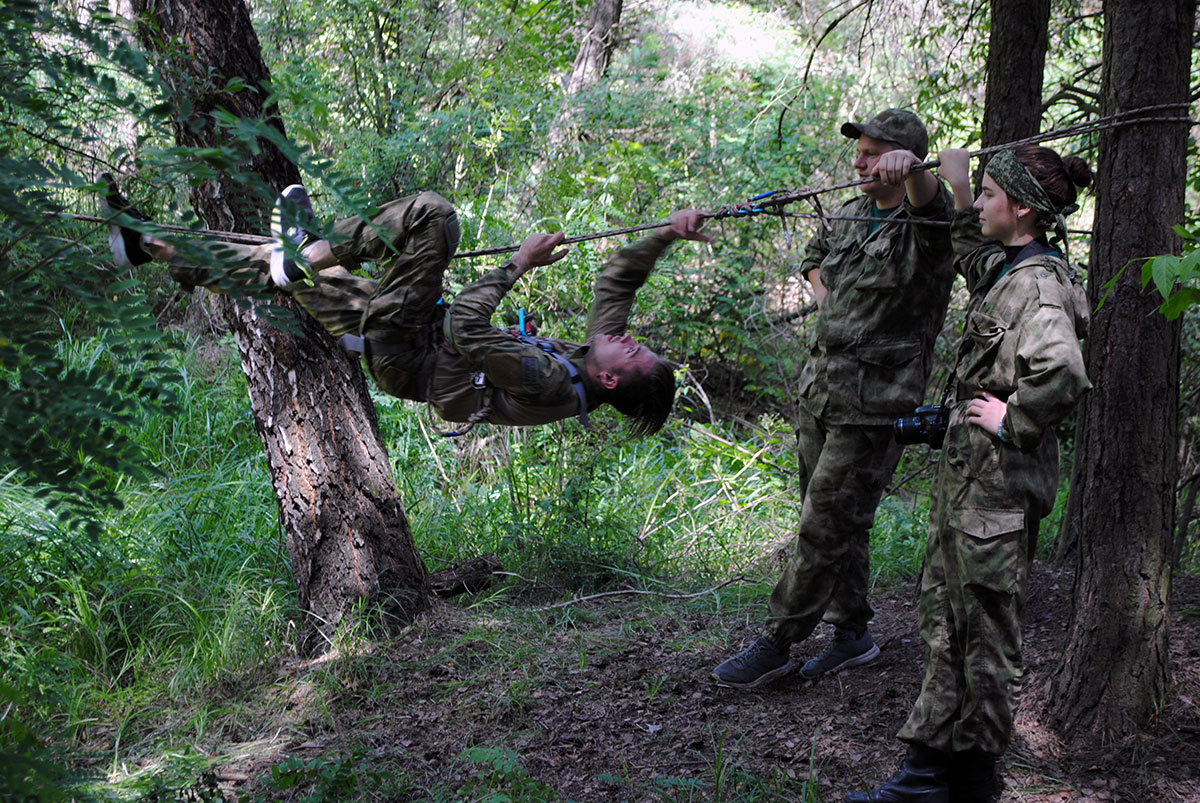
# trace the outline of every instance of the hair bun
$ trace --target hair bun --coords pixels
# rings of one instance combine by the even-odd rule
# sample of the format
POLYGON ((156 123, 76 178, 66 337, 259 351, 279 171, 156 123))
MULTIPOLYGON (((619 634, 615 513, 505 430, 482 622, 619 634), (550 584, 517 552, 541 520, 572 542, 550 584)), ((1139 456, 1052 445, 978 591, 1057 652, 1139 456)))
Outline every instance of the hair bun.
POLYGON ((1068 176, 1074 185, 1078 187, 1088 187, 1092 183, 1093 177, 1093 173, 1085 161, 1077 156, 1068 156, 1063 159, 1064 167, 1068 176))

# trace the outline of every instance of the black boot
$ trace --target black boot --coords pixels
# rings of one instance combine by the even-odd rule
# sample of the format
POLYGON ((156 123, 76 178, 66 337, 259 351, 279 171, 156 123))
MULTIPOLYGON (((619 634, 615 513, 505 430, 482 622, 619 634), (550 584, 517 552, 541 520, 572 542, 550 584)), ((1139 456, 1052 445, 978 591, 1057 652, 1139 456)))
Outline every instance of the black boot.
POLYGON ((954 803, 995 803, 1004 787, 998 771, 998 757, 981 751, 973 750, 969 751, 956 752, 952 755, 947 780, 950 793, 950 800, 954 803))
POLYGON ((947 783, 947 776, 950 765, 950 755, 920 744, 912 744, 899 771, 880 786, 868 792, 847 794, 844 799, 845 803, 948 803, 952 800, 947 783))

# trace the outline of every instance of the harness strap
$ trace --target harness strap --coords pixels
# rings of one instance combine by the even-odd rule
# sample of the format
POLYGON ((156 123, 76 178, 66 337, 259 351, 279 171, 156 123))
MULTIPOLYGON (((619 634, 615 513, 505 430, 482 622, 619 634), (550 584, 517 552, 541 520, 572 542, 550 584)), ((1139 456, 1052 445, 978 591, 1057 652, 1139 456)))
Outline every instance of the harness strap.
POLYGON ((550 342, 521 333, 516 333, 517 338, 526 344, 534 345, 560 362, 567 370, 571 379, 573 387, 580 401, 580 410, 578 417, 584 430, 590 430, 591 426, 588 417, 588 407, 586 395, 583 385, 583 378, 576 366, 565 357, 554 350, 550 342))
POLYGON ((341 337, 339 342, 342 347, 349 351, 366 355, 371 354, 387 356, 405 353, 411 350, 412 346, 407 344, 389 343, 354 335, 346 334, 341 337))

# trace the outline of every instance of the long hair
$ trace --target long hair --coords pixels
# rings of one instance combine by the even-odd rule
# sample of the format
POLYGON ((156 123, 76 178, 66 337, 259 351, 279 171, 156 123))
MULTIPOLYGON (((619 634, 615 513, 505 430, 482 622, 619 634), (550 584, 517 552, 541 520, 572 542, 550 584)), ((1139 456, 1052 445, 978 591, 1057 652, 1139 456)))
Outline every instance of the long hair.
POLYGON ((653 367, 642 376, 619 382, 617 387, 602 394, 601 401, 610 404, 625 416, 632 419, 631 430, 632 437, 644 437, 654 434, 662 428, 670 414, 675 398, 674 363, 659 356, 653 367))

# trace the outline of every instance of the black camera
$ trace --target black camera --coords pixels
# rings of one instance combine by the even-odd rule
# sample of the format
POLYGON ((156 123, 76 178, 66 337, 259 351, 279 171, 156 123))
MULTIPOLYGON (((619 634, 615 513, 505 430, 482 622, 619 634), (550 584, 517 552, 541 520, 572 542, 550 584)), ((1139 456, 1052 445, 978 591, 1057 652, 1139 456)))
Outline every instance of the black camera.
POLYGON ((950 406, 938 404, 916 408, 912 416, 896 419, 893 424, 894 437, 897 442, 904 445, 925 443, 936 449, 942 448, 950 417, 950 406))

